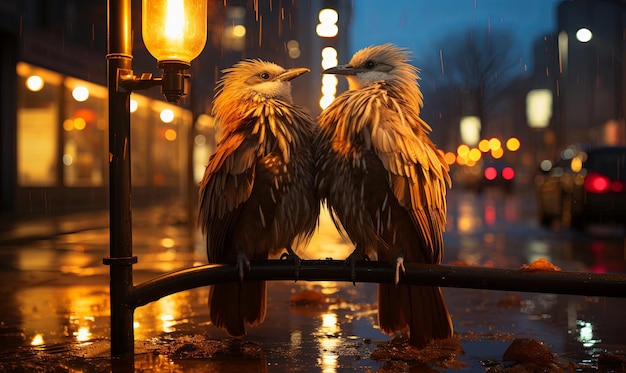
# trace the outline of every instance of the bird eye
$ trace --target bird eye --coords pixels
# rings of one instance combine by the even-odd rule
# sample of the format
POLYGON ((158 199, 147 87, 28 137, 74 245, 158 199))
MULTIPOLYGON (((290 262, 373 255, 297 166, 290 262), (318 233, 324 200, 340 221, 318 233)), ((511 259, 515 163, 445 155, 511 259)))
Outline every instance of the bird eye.
POLYGON ((373 61, 369 60, 370 61, 366 61, 364 65, 365 68, 370 69, 374 68, 376 65, 377 64, 373 61))
POLYGON ((270 78, 270 74, 266 72, 263 72, 259 74, 259 77, 264 80, 266 80, 270 78))

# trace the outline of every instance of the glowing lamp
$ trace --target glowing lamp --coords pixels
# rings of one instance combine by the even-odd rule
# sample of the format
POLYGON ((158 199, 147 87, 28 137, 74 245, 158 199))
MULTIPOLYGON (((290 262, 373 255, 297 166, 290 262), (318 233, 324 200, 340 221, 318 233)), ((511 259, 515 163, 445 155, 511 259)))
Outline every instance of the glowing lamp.
POLYGON ((190 67, 190 62, 200 54, 205 46, 207 34, 207 0, 143 0, 142 21, 142 34, 144 43, 149 52, 157 59, 159 67, 168 63, 176 63, 190 67))
POLYGON ((528 125, 532 128, 545 128, 549 125, 552 115, 553 95, 551 90, 547 89, 535 89, 528 92, 526 99, 526 110, 528 125))
POLYGON ((168 101, 177 101, 184 93, 184 70, 190 69, 190 62, 201 53, 206 43, 207 33, 207 0, 143 0, 142 19, 142 37, 147 50, 156 58, 158 67, 163 69, 163 83, 162 90, 168 101))

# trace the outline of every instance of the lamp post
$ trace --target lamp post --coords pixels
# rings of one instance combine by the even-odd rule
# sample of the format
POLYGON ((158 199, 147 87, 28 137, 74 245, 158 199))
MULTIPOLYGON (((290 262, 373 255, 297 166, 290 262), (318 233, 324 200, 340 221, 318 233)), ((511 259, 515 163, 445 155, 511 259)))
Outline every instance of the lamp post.
POLYGON ((159 68, 163 69, 163 76, 155 78, 150 74, 142 74, 139 78, 132 72, 131 0, 107 0, 108 29, 107 52, 107 69, 109 117, 109 160, 110 256, 102 261, 110 267, 111 341, 111 356, 121 356, 133 350, 134 337, 133 328, 133 309, 127 305, 128 295, 133 290, 132 265, 138 261, 132 253, 131 182, 130 95, 131 91, 160 85, 167 101, 177 102, 184 93, 184 80, 190 76, 184 73, 190 66, 190 61, 200 54, 206 41, 206 19, 207 9, 206 0, 143 0, 143 36, 149 51, 157 59, 159 68))

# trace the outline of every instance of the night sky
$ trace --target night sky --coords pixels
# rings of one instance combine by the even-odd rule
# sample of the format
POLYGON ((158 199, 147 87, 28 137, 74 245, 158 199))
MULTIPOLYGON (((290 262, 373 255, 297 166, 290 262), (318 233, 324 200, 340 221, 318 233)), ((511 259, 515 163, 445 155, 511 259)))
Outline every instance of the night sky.
MULTIPOLYGON (((512 46, 524 63, 531 65, 532 43, 543 34, 550 33, 556 26, 556 8, 560 0, 529 0, 523 1, 501 0, 446 0, 430 1, 400 0, 396 1, 360 0, 355 2, 351 33, 352 42, 351 49, 352 53, 368 45, 390 42, 409 49, 414 53, 414 64, 419 65, 421 59, 440 49, 438 42, 445 34, 474 27, 489 27, 492 33, 505 28, 511 29, 516 39, 516 44, 512 46)), ((348 61, 338 61, 343 64, 348 61)))

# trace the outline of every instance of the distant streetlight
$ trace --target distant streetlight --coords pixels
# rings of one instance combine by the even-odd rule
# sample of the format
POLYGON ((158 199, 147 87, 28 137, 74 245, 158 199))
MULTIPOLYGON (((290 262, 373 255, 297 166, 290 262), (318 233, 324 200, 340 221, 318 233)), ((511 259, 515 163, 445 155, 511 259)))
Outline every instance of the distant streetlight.
POLYGON ((321 37, 335 37, 338 33, 338 28, 337 24, 338 18, 338 14, 336 10, 329 8, 325 8, 320 11, 318 16, 320 23, 316 27, 316 33, 321 37))
POLYGON ((592 39, 593 35, 593 34, 590 29, 586 28, 581 28, 576 32, 576 36, 577 40, 583 43, 587 43, 588 42, 592 39))
POLYGON ((547 127, 552 116, 552 109, 553 95, 551 90, 547 89, 536 89, 531 91, 527 94, 526 101, 526 110, 528 125, 532 128, 545 128, 547 127))
POLYGON ((469 145, 474 146, 479 142, 480 137, 481 125, 481 121, 479 117, 475 116, 467 116, 460 119, 460 129, 461 139, 464 143, 469 145))

